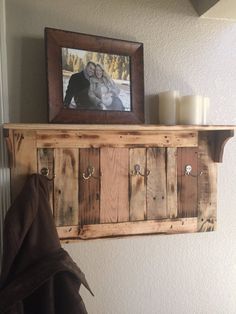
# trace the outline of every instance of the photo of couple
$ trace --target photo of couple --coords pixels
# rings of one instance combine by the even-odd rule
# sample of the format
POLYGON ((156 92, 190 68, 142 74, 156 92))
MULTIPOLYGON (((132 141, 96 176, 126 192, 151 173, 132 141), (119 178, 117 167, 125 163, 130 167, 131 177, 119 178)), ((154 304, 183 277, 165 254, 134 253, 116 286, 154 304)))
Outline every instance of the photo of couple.
POLYGON ((131 109, 129 70, 129 59, 125 56, 119 56, 73 49, 62 48, 63 95, 63 100, 64 108, 84 110, 100 110, 123 111, 130 111, 131 109))

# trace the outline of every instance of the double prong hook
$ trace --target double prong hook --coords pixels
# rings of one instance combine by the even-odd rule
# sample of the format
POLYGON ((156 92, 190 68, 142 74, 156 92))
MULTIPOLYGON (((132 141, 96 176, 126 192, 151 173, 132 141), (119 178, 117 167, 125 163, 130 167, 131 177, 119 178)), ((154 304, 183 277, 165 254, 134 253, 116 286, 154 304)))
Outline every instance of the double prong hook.
POLYGON ((94 176, 95 168, 92 166, 88 166, 87 168, 87 172, 85 173, 84 171, 82 175, 84 180, 87 180, 91 178, 92 176, 94 179, 98 179, 99 178, 94 176))
POLYGON ((49 181, 53 181, 55 179, 56 175, 54 173, 52 177, 53 178, 49 178, 48 176, 50 172, 50 170, 48 168, 44 167, 43 167, 40 172, 42 175, 46 177, 49 181))
POLYGON ((202 172, 201 170, 199 174, 194 174, 190 173, 192 172, 192 166, 189 164, 185 166, 185 171, 184 175, 187 176, 197 177, 202 175, 203 174, 203 170, 202 172))
POLYGON ((134 166, 134 170, 133 170, 129 173, 133 176, 137 176, 139 175, 145 177, 146 177, 150 174, 150 170, 147 169, 145 172, 146 173, 141 173, 141 166, 139 164, 135 164, 134 166))

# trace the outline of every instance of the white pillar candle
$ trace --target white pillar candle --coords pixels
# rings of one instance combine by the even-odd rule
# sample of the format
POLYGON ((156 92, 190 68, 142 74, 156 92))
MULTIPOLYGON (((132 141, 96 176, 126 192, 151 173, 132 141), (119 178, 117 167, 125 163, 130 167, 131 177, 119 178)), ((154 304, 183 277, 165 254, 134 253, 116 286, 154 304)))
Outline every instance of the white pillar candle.
POLYGON ((208 124, 207 118, 210 106, 210 99, 208 97, 204 97, 203 100, 203 111, 202 124, 204 125, 208 124))
POLYGON ((159 98, 159 102, 158 109, 159 119, 158 119, 160 124, 171 125, 177 124, 176 123, 176 107, 177 103, 179 100, 179 91, 166 91, 158 94, 159 98))
POLYGON ((178 112, 178 124, 202 125, 203 115, 203 100, 202 96, 196 95, 188 95, 180 98, 180 102, 179 102, 177 110, 178 112))

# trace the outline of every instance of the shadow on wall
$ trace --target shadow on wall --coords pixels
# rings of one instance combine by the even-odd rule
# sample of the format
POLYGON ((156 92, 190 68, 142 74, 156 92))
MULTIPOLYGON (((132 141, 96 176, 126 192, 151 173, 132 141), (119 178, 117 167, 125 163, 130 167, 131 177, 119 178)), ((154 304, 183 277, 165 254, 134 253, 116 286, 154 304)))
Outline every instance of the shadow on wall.
POLYGON ((158 95, 149 95, 145 97, 145 123, 150 124, 157 124, 158 120, 158 95))
POLYGON ((34 123, 43 123, 48 121, 47 114, 47 98, 46 81, 45 58, 44 40, 40 38, 22 38, 22 48, 21 61, 20 96, 19 104, 20 108, 20 121, 27 123, 31 122, 34 123))

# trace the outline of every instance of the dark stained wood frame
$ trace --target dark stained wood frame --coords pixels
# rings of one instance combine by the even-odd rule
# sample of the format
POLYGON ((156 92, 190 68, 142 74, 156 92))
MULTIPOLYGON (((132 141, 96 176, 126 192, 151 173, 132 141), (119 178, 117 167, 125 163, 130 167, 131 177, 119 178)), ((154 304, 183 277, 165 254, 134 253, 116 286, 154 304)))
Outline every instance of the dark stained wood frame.
POLYGON ((107 124, 132 124, 144 122, 144 91, 143 58, 143 43, 132 42, 78 33, 49 28, 45 28, 46 59, 48 94, 49 116, 49 122, 58 123, 81 123, 98 124, 102 123, 107 124), (131 88, 131 111, 123 111, 83 110, 78 110, 63 108, 63 100, 61 50, 62 47, 112 54, 124 55, 130 57, 131 88))

